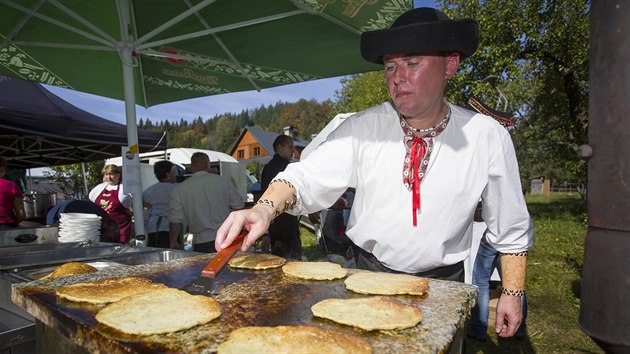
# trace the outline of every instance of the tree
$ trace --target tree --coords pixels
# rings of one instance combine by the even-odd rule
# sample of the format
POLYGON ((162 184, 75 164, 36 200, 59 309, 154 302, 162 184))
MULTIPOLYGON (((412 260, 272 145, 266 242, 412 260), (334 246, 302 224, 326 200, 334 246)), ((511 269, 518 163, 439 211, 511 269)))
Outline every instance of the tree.
POLYGON ((362 74, 357 74, 353 75, 349 78, 341 78, 342 89, 335 94, 335 113, 357 112, 364 109, 377 105, 390 100, 390 98, 384 76, 383 71, 376 71, 362 74))
POLYGON ((249 163, 246 167, 246 168, 250 174, 254 176, 259 180, 261 179, 262 168, 263 169, 265 165, 264 163, 257 161, 256 161, 249 163))
POLYGON ((311 135, 319 132, 330 121, 332 112, 331 102, 327 101, 320 103, 315 100, 309 100, 301 99, 297 102, 292 104, 288 104, 282 111, 277 118, 269 128, 269 130, 280 132, 286 126, 292 126, 297 129, 301 138, 306 139, 310 139, 311 135))
POLYGON ((264 105, 252 111, 251 115, 251 120, 255 127, 266 130, 271 130, 271 128, 274 124, 283 110, 289 103, 282 102, 278 101, 273 105, 268 105, 266 108, 264 105))
POLYGON ((207 139, 206 136, 201 136, 194 130, 190 129, 190 130, 183 131, 172 135, 172 137, 168 137, 168 141, 169 147, 174 148, 184 147, 189 148, 204 148, 207 143, 207 139))
POLYGON ((217 125, 217 137, 216 141, 215 146, 218 151, 225 152, 227 153, 234 143, 240 134, 241 128, 236 125, 234 120, 232 116, 227 114, 219 118, 217 125))
POLYGON ((561 0, 440 0, 439 4, 451 18, 475 18, 480 25, 481 42, 476 53, 463 61, 458 75, 449 82, 447 98, 459 104, 464 104, 471 95, 497 98, 500 93, 505 95, 511 111, 519 118, 518 127, 511 131, 521 166, 521 173, 524 182, 533 177, 543 176, 562 180, 586 182, 586 164, 577 157, 576 149, 587 142, 588 112, 588 61, 589 1, 561 0))
POLYGON ((192 129, 201 137, 202 137, 208 134, 208 130, 201 117, 198 117, 193 124, 193 125, 192 129))
POLYGON ((240 127, 244 127, 250 125, 252 125, 251 119, 248 110, 242 110, 236 117, 236 125, 240 127))
POLYGON ((85 177, 87 182, 88 190, 85 192, 84 183, 84 177, 83 170, 80 163, 74 164, 50 167, 50 171, 45 171, 44 175, 57 183, 61 188, 64 194, 71 196, 74 199, 83 199, 92 188, 102 182, 102 175, 101 171, 104 165, 104 161, 101 160, 84 163, 85 171, 85 177))

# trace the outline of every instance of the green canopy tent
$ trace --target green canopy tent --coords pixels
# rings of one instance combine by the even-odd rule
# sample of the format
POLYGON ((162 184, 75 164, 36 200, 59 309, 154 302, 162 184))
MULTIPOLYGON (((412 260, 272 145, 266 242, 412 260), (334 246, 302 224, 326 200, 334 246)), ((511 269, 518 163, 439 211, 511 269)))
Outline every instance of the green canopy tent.
MULTIPOLYGON (((413 7, 412 0, 129 0, 103 1, 66 0, 0 0, 0 74, 36 81, 118 99, 125 99, 128 142, 131 152, 137 152, 137 133, 135 104, 148 106, 190 98, 272 87, 322 78, 377 70, 381 68, 362 60, 359 47, 360 34, 365 31, 388 27, 400 14, 413 7)), ((141 214, 142 207, 140 198, 134 198, 134 212, 141 214)), ((135 234, 144 234, 144 227, 138 222, 135 234)))

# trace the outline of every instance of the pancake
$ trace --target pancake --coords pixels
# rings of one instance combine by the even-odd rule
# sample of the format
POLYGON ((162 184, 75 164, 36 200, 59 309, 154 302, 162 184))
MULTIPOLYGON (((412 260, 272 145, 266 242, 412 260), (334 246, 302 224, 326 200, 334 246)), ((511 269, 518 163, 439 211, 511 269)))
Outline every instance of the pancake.
POLYGON ((400 295, 404 294, 415 295, 423 295, 429 290, 428 279, 405 274, 399 274, 379 272, 361 272, 352 275, 345 280, 346 288, 355 292, 364 294, 381 295, 400 295))
POLYGON ((329 262, 288 262, 282 267, 283 273, 303 279, 314 280, 329 280, 340 279, 346 276, 347 270, 343 268, 338 264, 329 262))
POLYGON ((228 263, 229 266, 233 268, 260 270, 275 268, 280 267, 286 263, 286 259, 285 258, 269 254, 251 253, 239 253, 231 259, 228 263))
POLYGON ((322 354, 326 353, 345 354, 355 354, 372 353, 371 345, 367 340, 350 334, 311 326, 279 326, 275 327, 242 327, 230 333, 228 340, 218 346, 218 354, 268 353, 279 354, 291 354, 295 353, 306 354, 322 354))
POLYGON ((128 296, 141 294, 149 291, 166 288, 166 286, 159 283, 154 283, 149 279, 137 277, 125 277, 123 278, 108 278, 90 282, 84 282, 61 287, 57 289, 56 294, 60 297, 71 301, 80 302, 86 302, 96 304, 102 304, 114 302, 128 296))
POLYGON ((96 314, 97 321, 124 333, 136 335, 146 335, 168 333, 188 329, 198 325, 208 323, 221 315, 218 301, 213 298, 200 295, 191 295, 186 292, 172 288, 164 288, 143 293, 139 295, 127 297, 108 305, 96 314))
POLYGON ((315 316, 331 320, 338 323, 360 328, 367 331, 378 330, 389 330, 409 328, 417 325, 422 319, 422 311, 414 305, 390 297, 380 296, 372 297, 345 299, 326 299, 319 302, 310 308, 315 316))
POLYGON ((83 263, 79 262, 70 262, 62 264, 58 267, 51 273, 40 279, 65 277, 66 276, 78 274, 83 274, 97 272, 98 270, 94 267, 88 264, 83 263))

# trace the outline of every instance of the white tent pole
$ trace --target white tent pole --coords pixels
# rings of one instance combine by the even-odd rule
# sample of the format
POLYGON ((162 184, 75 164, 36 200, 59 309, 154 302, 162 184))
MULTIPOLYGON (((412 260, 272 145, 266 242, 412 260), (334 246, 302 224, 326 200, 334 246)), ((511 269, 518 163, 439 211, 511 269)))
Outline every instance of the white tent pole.
POLYGON ((32 192, 32 179, 31 170, 29 167, 28 172, 28 179, 27 186, 29 193, 32 192))
MULTIPOLYGON (((132 61, 131 47, 127 46, 122 48, 124 94, 125 100, 126 120, 128 144, 130 151, 135 154, 139 154, 138 144, 137 129, 134 86, 133 77, 133 68, 130 64, 132 61)), ((134 217, 134 228, 136 236, 136 245, 146 244, 139 239, 139 235, 145 236, 143 209, 142 197, 141 193, 132 192, 133 209, 134 217)), ((141 191, 141 180, 139 180, 140 188, 141 191)))
MULTIPOLYGON (((123 42, 120 49, 122 64, 126 118, 127 134, 129 151, 135 154, 139 154, 136 117, 133 64, 131 41, 127 33, 122 33, 122 37, 123 42)), ((136 238, 136 245, 141 246, 146 245, 146 237, 144 223, 142 193, 141 178, 138 182, 140 191, 132 190, 132 195, 134 219, 134 227, 136 238)), ((129 28, 129 1, 121 0, 119 5, 121 24, 121 28, 129 28)))
POLYGON ((87 179, 86 173, 85 166, 84 162, 81 162, 81 166, 83 178, 84 190, 84 195, 86 198, 89 194, 87 179))

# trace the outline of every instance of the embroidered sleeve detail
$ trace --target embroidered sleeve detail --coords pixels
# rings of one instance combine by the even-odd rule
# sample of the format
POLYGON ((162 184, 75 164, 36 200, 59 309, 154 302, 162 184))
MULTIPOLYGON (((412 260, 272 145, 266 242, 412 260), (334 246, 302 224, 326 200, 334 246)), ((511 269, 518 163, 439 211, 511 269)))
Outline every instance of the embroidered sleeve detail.
MULTIPOLYGON (((297 203, 297 197, 296 193, 293 193, 289 200, 285 201, 282 209, 276 209, 279 213, 280 214, 284 212, 295 207, 297 203)), ((285 179, 275 179, 274 180, 270 182, 269 187, 270 186, 276 183, 280 183, 284 184, 295 191, 296 189, 291 182, 285 179)))
POLYGON ((296 206, 297 202, 297 197, 295 193, 294 193, 290 201, 285 201, 284 209, 283 212, 293 208, 296 206))
POLYGON ((281 211, 275 207, 275 205, 273 201, 268 199, 259 199, 256 203, 256 205, 261 205, 269 207, 273 209, 274 213, 274 219, 278 217, 281 213, 281 211))
POLYGON ((502 294, 504 294, 512 296, 516 296, 520 297, 524 295, 525 294, 525 290, 523 289, 519 290, 503 288, 501 291, 502 294))
POLYGON ((511 253, 501 253, 501 255, 515 256, 520 257, 527 257, 528 255, 528 251, 521 251, 523 252, 511 253))
POLYGON ((291 182, 285 179, 276 179, 272 181, 271 181, 269 185, 271 185, 275 183, 283 183, 287 185, 291 188, 295 189, 291 182))

